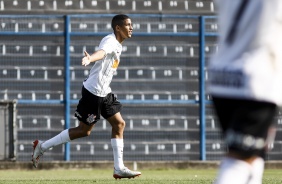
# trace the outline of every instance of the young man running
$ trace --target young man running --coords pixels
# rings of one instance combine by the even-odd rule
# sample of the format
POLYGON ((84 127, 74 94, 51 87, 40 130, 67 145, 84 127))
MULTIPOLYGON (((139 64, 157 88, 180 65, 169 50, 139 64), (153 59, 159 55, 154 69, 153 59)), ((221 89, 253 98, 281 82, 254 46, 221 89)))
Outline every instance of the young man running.
POLYGON ((113 17, 112 22, 113 33, 104 37, 100 43, 99 49, 90 55, 85 51, 85 56, 82 60, 82 65, 86 66, 93 62, 94 64, 87 79, 83 83, 82 92, 82 96, 78 104, 75 112, 75 116, 80 122, 79 126, 65 130, 56 136, 46 141, 35 140, 33 144, 34 149, 32 158, 33 166, 37 167, 40 158, 49 148, 69 142, 76 139, 89 136, 94 126, 99 120, 101 115, 110 123, 112 127, 111 144, 113 149, 114 163, 114 171, 113 178, 133 178, 142 174, 138 171, 132 171, 125 167, 123 161, 123 149, 124 145, 123 138, 123 134, 125 126, 125 122, 120 113, 122 106, 121 104, 112 93, 110 85, 112 78, 118 67, 122 50, 122 44, 125 39, 131 38, 133 29, 131 19, 126 15, 121 14, 113 17))

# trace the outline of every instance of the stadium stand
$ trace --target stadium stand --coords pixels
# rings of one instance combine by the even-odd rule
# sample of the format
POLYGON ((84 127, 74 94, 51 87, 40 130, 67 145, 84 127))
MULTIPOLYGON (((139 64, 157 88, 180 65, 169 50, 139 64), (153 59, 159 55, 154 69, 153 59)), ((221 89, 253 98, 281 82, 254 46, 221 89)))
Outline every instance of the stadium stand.
MULTIPOLYGON (((171 103, 157 104, 160 100, 168 101, 199 100, 198 83, 199 72, 198 67, 199 51, 198 38, 192 33, 197 33, 199 25, 197 17, 182 18, 163 16, 161 20, 159 15, 139 17, 137 14, 134 18, 134 27, 136 36, 124 43, 123 52, 121 63, 112 84, 112 88, 121 100, 139 100, 140 104, 125 104, 122 114, 127 123, 126 142, 126 160, 199 160, 199 108, 197 104, 175 104, 171 103), (141 104, 147 100, 152 100, 151 104, 141 104), (164 34, 148 36, 153 33, 164 34), (187 36, 187 31, 192 36, 187 36), (176 34, 183 34, 181 37, 176 34)), ((64 100, 64 41, 63 37, 64 25, 63 17, 53 16, 38 16, 40 17, 28 16, 19 18, 7 16, 2 19, 2 31, 13 33, 13 35, 0 35, 4 42, 0 47, 2 61, 1 70, 1 76, 5 79, 1 85, 1 95, 6 99, 31 100, 33 104, 18 104, 18 152, 17 159, 21 161, 29 160, 32 149, 30 144, 35 137, 45 140, 63 130, 65 125, 63 104, 37 104, 37 100, 64 100), (31 32, 38 34, 37 36, 20 34, 31 32)), ((90 16, 76 16, 71 18, 70 27, 72 35, 70 42, 70 60, 71 100, 78 101, 82 82, 87 77, 90 68, 81 66, 79 61, 83 55, 83 50, 94 51, 102 36, 111 31, 110 23, 110 16, 102 16, 98 19, 90 16)), ((110 132, 109 125, 102 119, 97 125, 91 136, 83 140, 77 140, 71 143, 71 160, 111 160, 112 156, 109 142, 110 132)), ((44 160, 64 160, 64 146, 59 146, 44 155, 44 160)), ((214 47, 213 42, 206 45, 206 54, 208 55, 214 47)), ((71 126, 77 125, 78 121, 72 117, 71 126)), ((70 111, 75 112, 75 102, 70 111)))
MULTIPOLYGON (((74 112, 76 103, 79 99, 82 82, 88 75, 90 67, 84 67, 79 64, 85 49, 90 53, 94 50, 102 37, 111 31, 109 13, 132 13, 134 26, 134 37, 124 43, 123 52, 120 65, 112 83, 112 88, 120 100, 125 102, 122 114, 127 123, 125 135, 125 160, 135 161, 166 160, 200 160, 200 130, 199 107, 197 103, 185 104, 181 101, 199 101, 199 40, 197 36, 199 29, 199 22, 197 17, 189 17, 185 15, 213 15, 215 10, 213 0, 170 0, 166 1, 152 0, 117 0, 113 1, 97 0, 0 0, 1 23, 0 28, 0 56, 1 60, 0 73, 1 80, 0 87, 0 99, 5 100, 15 99, 22 100, 27 100, 33 103, 21 103, 17 105, 18 110, 17 123, 17 161, 29 161, 32 150, 31 142, 36 138, 45 139, 52 137, 64 129, 65 124, 63 103, 52 103, 64 101, 64 59, 65 55, 64 38, 64 14, 91 14, 90 16, 79 15, 71 17, 70 26, 71 36, 69 49, 70 53, 70 83, 71 114, 74 112), (30 14, 30 16, 9 16, 13 14, 30 14), (41 103, 40 100, 48 100, 48 104, 41 103), (145 103, 148 99, 152 103, 145 103), (95 17, 92 14, 100 15, 95 17), (139 103, 129 103, 135 101, 139 103)), ((91 136, 71 143, 71 160, 112 160, 112 153, 110 143, 110 130, 109 125, 103 118, 97 125, 91 136)), ((224 142, 220 134, 215 114, 211 105, 206 104, 206 160, 219 160, 226 149, 224 142)), ((59 146, 44 154, 43 161, 64 160, 65 146, 59 146)), ((205 54, 207 60, 213 51, 217 49, 215 42, 216 37, 206 37, 205 54)), ((277 141, 272 145, 273 151, 268 155, 268 159, 278 159, 282 157, 278 154, 281 146, 279 136, 277 141)), ((206 20, 206 31, 215 33, 218 29, 215 19, 206 20)), ((78 125, 78 121, 71 116, 70 127, 78 125)), ((282 123, 279 113, 276 120, 279 128, 282 123)), ((205 99, 210 100, 208 94, 205 99)))
POLYGON ((0 9, 1 13, 8 14, 66 14, 105 13, 119 13, 123 12, 130 13, 142 13, 177 14, 190 14, 194 15, 213 14, 215 10, 214 4, 212 0, 169 0, 165 1, 157 0, 112 0, 114 1, 106 0, 0 0, 0 9))

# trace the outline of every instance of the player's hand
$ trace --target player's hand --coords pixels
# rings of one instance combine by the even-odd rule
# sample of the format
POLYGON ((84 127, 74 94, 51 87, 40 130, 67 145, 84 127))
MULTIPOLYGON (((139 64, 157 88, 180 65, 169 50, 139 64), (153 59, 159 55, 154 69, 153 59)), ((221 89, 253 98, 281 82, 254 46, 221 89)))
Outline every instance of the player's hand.
POLYGON ((84 51, 85 57, 82 58, 82 65, 86 66, 90 64, 91 60, 90 61, 91 57, 86 51, 84 51))

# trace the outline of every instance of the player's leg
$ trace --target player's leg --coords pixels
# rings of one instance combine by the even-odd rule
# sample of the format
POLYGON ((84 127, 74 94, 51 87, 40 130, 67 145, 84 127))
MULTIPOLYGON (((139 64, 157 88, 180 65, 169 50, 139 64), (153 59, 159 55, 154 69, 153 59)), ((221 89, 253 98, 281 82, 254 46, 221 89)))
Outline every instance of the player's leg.
POLYGON ((75 116, 80 122, 80 124, 76 127, 64 130, 60 133, 52 138, 45 141, 35 140, 33 144, 33 153, 32 157, 33 167, 37 167, 40 158, 43 154, 46 151, 52 147, 63 144, 72 140, 90 135, 92 129, 93 129, 94 125, 100 118, 100 113, 99 102, 102 101, 101 98, 94 95, 89 92, 83 87, 82 90, 82 97, 79 102, 79 103, 75 112, 75 116), (95 106, 92 105, 95 104, 95 106))
POLYGON ((107 121, 111 124, 112 128, 111 144, 113 149, 114 161, 114 167, 117 169, 121 169, 125 167, 123 161, 123 150, 124 146, 123 137, 123 133, 125 126, 125 122, 121 116, 119 112, 107 119, 107 121))
POLYGON ((111 124, 112 129, 112 133, 111 138, 119 139, 123 139, 123 134, 125 126, 126 125, 125 122, 122 117, 119 111, 118 113, 117 113, 106 120, 111 124))
POLYGON ((222 183, 237 184, 245 183, 251 184, 255 183, 259 184, 262 182, 262 178, 264 167, 264 162, 263 157, 265 153, 265 147, 267 143, 268 129, 271 127, 272 121, 276 111, 276 106, 270 103, 250 101, 246 100, 235 100, 218 98, 214 98, 215 109, 221 122, 225 120, 223 127, 226 127, 224 133, 229 150, 226 156, 222 161, 219 169, 219 173, 217 177, 216 184, 224 184, 222 183))
POLYGON ((64 130, 59 134, 52 138, 41 143, 41 150, 44 152, 49 149, 55 146, 60 145, 75 139, 84 137, 89 136, 94 126, 94 124, 89 125, 82 122, 80 122, 80 124, 76 127, 64 130))
MULTIPOLYGON (((239 184, 247 180, 247 179, 250 175, 251 168, 249 164, 241 160, 237 159, 233 159, 232 157, 226 156, 221 160, 221 162, 215 184, 219 184, 226 183, 234 181, 234 182, 239 184)), ((229 100, 213 97, 214 106, 221 126, 222 132, 224 137, 226 136, 226 132, 230 126, 234 110, 235 109, 237 108, 234 103, 229 101, 229 100)))
POLYGON ((124 168, 123 157, 123 151, 124 145, 123 138, 123 134, 125 126, 125 122, 122 117, 120 113, 122 106, 121 104, 113 94, 108 94, 105 99, 103 107, 101 111, 102 116, 110 123, 112 127, 111 144, 113 149, 114 161, 114 166, 116 169, 120 169, 124 168))
POLYGON ((107 119, 107 121, 111 124, 112 128, 112 134, 111 143, 113 151, 114 159, 114 172, 113 177, 117 179, 126 178, 133 178, 142 174, 138 171, 132 171, 126 167, 124 166, 123 159, 123 151, 124 145, 123 138, 123 134, 125 126, 125 123, 120 113, 119 112, 107 119))
POLYGON ((78 138, 83 138, 81 137, 89 136, 91 131, 94 126, 94 124, 92 125, 87 125, 84 123, 80 122, 79 126, 77 126, 77 127, 64 130, 62 132, 48 140, 44 141, 39 140, 35 140, 33 143, 33 148, 34 148, 32 157, 33 165, 36 168, 38 164, 40 158, 44 153, 46 151, 51 148, 59 145, 64 144, 78 138))
POLYGON ((111 143, 113 151, 114 161, 114 172, 113 177, 117 179, 118 178, 133 178, 137 176, 141 175, 141 172, 136 171, 132 171, 125 167, 123 161, 123 151, 124 145, 123 134, 125 126, 125 122, 122 117, 120 113, 122 106, 120 103, 113 94, 109 94, 106 98, 105 102, 104 107, 101 112, 102 116, 111 124, 112 128, 111 143))

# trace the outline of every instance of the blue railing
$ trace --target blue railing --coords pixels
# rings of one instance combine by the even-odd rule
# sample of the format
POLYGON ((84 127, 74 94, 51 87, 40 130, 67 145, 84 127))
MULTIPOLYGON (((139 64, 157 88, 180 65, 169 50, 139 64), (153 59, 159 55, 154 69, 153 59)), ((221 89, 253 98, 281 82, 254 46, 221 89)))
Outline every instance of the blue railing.
MULTIPOLYGON (((206 160, 206 138, 205 129, 206 125, 205 121, 206 110, 205 108, 206 104, 211 102, 206 100, 205 83, 205 77, 206 73, 205 68, 205 40, 207 36, 215 36, 218 34, 211 32, 207 32, 205 28, 207 19, 213 19, 216 17, 208 16, 197 16, 175 15, 169 15, 133 14, 129 17, 136 18, 140 17, 157 18, 189 18, 197 20, 199 27, 197 32, 179 32, 175 33, 171 32, 138 32, 134 33, 134 36, 164 36, 187 37, 199 37, 199 83, 199 100, 119 100, 125 104, 194 104, 199 104, 200 110, 200 158, 202 160, 206 160)), ((70 108, 72 104, 77 104, 79 100, 71 100, 70 95, 70 42, 72 36, 100 36, 108 34, 104 32, 76 32, 69 29, 73 18, 101 18, 105 17, 108 18, 114 16, 111 14, 96 14, 94 15, 68 15, 64 16, 64 29, 56 32, 46 31, 42 32, 36 31, 1 31, 0 35, 4 35, 41 36, 64 36, 65 39, 64 44, 65 54, 64 52, 65 62, 64 69, 65 67, 64 89, 64 100, 31 100, 19 99, 18 104, 64 104, 65 109, 65 129, 70 128, 70 108)), ((62 16, 43 16, 25 15, 21 16, 1 15, 0 17, 13 18, 32 18, 36 17, 53 19, 51 18, 62 18, 62 16)), ((65 146, 65 160, 70 161, 70 145, 68 142, 65 146)))
POLYGON ((205 83, 205 62, 206 64, 205 57, 206 59, 205 52, 205 44, 206 46, 205 37, 208 36, 217 36, 217 33, 210 33, 206 32, 205 26, 206 24, 206 19, 215 18, 212 16, 200 16, 199 19, 199 69, 200 73, 199 77, 200 87, 199 91, 200 95, 199 101, 200 105, 200 141, 201 141, 200 145, 200 149, 201 153, 200 154, 201 160, 206 160, 206 147, 205 149, 206 141, 206 133, 205 135, 206 129, 205 131, 206 125, 205 121, 206 117, 206 110, 205 108, 207 103, 211 103, 206 100, 205 83))

